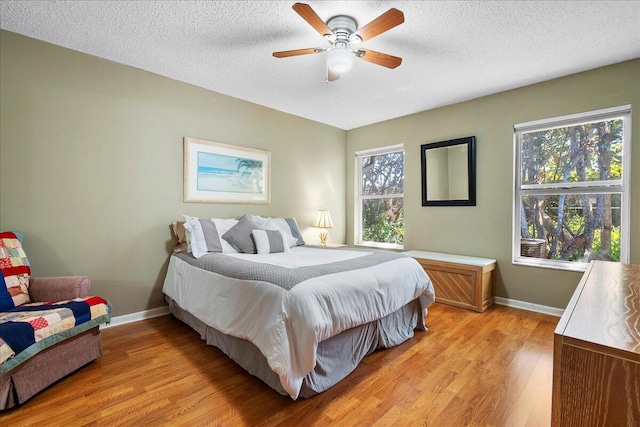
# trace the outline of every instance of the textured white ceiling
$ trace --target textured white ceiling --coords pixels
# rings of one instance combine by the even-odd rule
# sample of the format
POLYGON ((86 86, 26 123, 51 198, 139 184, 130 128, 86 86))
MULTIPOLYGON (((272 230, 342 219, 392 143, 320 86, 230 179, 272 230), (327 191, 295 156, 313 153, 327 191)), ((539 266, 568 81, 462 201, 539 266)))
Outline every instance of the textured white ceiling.
POLYGON ((0 6, 0 28, 138 68, 245 100, 344 129, 349 129, 606 65, 640 57, 640 1, 306 1, 324 21, 337 14, 351 15, 363 26, 393 6, 405 13, 405 23, 365 43, 362 47, 402 57, 402 66, 392 70, 356 59, 350 72, 335 82, 325 83, 325 53, 278 59, 270 55, 275 51, 312 47, 327 47, 328 43, 291 8, 294 1, 1 1, 0 6))

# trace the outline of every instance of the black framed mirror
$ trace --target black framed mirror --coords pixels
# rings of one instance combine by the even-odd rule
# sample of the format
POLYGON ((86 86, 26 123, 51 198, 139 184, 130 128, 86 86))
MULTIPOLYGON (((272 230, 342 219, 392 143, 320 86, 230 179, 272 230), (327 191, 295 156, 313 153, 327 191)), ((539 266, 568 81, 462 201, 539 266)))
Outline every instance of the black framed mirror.
POLYGON ((475 136, 468 137, 421 145, 422 193, 422 206, 476 206, 475 159, 475 136))

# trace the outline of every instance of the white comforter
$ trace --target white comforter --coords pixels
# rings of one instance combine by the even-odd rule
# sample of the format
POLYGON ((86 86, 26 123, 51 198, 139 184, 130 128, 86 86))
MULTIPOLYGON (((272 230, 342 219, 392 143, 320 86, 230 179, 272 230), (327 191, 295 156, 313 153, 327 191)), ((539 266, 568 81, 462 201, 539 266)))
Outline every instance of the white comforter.
MULTIPOLYGON (((304 377, 315 367, 317 344, 347 329, 380 319, 419 297, 425 310, 435 299, 433 286, 421 266, 413 258, 407 257, 362 269, 332 274, 310 279, 298 284, 289 291, 268 282, 239 280, 201 269, 172 256, 162 291, 179 305, 208 325, 226 334, 253 342, 265 356, 271 369, 278 374, 283 387, 293 399, 297 399, 304 377)), ((370 252, 299 247, 286 254, 255 255, 233 254, 225 255, 292 268, 351 259, 368 254, 370 252)))

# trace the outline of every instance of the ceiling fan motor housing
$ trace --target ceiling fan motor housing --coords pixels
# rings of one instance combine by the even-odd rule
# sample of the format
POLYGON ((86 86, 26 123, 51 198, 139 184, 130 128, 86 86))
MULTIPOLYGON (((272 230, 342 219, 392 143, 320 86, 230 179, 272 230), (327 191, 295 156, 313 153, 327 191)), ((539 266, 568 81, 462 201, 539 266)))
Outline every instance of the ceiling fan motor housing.
POLYGON ((347 45, 354 40, 350 40, 351 35, 356 32, 357 28, 357 21, 353 18, 349 16, 343 15, 339 15, 331 18, 327 21, 327 25, 332 32, 335 37, 334 45, 335 47, 335 43, 345 44, 347 48, 347 45))

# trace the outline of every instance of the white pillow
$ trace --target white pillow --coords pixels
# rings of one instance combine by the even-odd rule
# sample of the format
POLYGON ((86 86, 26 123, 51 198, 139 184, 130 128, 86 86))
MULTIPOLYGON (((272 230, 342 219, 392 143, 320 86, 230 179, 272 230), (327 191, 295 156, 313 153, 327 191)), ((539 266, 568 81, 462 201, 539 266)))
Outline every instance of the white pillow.
POLYGON ((264 229, 263 227, 265 223, 269 220, 269 218, 265 218, 258 215, 250 215, 249 217, 260 229, 264 229))
POLYGON ((266 254, 275 253, 290 252, 290 248, 288 246, 286 238, 280 230, 257 230, 251 230, 256 249, 258 254, 266 254))
POLYGON ((185 216, 185 221, 184 225, 187 243, 187 252, 191 252, 195 258, 199 258, 207 253, 207 247, 203 231, 199 220, 185 216))
MULTIPOLYGON (((188 253, 192 253, 191 232, 191 230, 185 227, 185 238, 187 242, 187 251, 188 253)), ((198 218, 187 216, 188 215, 183 215, 183 217, 185 224, 191 220, 196 219, 198 218)))
POLYGON ((261 228, 264 230, 277 230, 281 231, 285 238, 289 248, 297 246, 298 239, 293 236, 290 228, 288 224, 284 218, 268 218, 268 219, 261 228))

